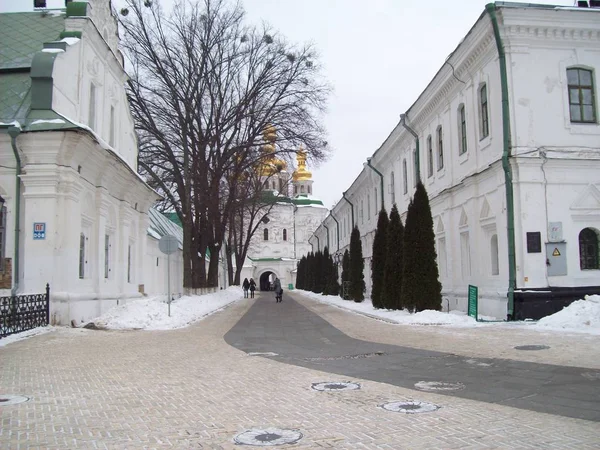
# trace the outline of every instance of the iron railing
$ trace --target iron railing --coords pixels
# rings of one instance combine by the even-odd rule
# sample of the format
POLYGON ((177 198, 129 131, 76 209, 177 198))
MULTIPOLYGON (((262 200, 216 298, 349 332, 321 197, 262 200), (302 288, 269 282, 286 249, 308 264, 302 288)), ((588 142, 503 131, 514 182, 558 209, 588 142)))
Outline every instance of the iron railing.
POLYGON ((37 294, 21 295, 0 297, 0 339, 9 335, 32 329, 38 327, 49 325, 49 303, 50 287, 47 283, 45 294, 37 294))

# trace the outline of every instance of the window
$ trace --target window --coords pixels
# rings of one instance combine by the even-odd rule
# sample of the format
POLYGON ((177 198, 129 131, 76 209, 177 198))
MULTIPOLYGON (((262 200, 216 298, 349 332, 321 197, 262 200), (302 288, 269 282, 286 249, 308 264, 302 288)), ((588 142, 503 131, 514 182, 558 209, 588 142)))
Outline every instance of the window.
POLYGON ((437 159, 438 157, 437 164, 437 170, 440 171, 444 166, 443 145, 443 130, 441 125, 437 129, 437 144, 438 148, 437 159))
POLYGON ((378 211, 377 202, 378 201, 377 188, 374 188, 374 214, 377 215, 378 215, 378 211))
POLYGON ((128 245, 127 268, 127 283, 131 283, 132 278, 131 274, 132 270, 132 248, 131 244, 128 245))
POLYGON ((580 232, 579 237, 580 266, 581 270, 600 270, 599 244, 599 232, 591 228, 585 228, 580 232))
POLYGON ((498 243, 498 238, 497 233, 491 236, 490 246, 491 252, 490 251, 491 257, 491 275, 499 275, 499 266, 498 243))
POLYGON ((285 229, 283 229, 283 241, 287 241, 287 230, 285 229))
POLYGON ((367 195, 367 217, 370 218, 371 216, 371 204, 370 197, 371 196, 367 195))
POLYGON ((79 261, 79 278, 84 280, 85 276, 85 269, 86 259, 85 261, 86 253, 86 239, 87 239, 84 233, 82 233, 84 232, 80 233, 80 238, 79 261))
POLYGON ((416 187, 419 177, 419 165, 418 156, 416 148, 413 151, 413 170, 414 174, 413 181, 413 186, 416 187))
POLYGON ((263 233, 264 235, 264 241, 268 241, 269 239, 269 233, 267 228, 265 228, 263 233))
POLYGON ((431 177, 433 174, 433 155, 432 142, 432 138, 430 134, 427 139, 427 161, 428 177, 431 177))
POLYGON ((294 194, 296 195, 298 192, 298 186, 294 186, 294 194))
POLYGON ((309 185, 307 186, 308 194, 311 194, 311 186, 309 185))
POLYGON ((458 111, 459 141, 459 154, 461 155, 466 153, 467 151, 466 117, 465 108, 464 104, 460 104, 458 111))
POLYGON ((89 105, 88 120, 88 124, 91 129, 96 129, 96 90, 95 86, 92 82, 90 85, 90 96, 89 105))
POLYGON ((480 139, 483 139, 489 136, 489 117, 488 108, 487 87, 484 82, 479 89, 479 104, 480 126, 480 139))
POLYGON ((110 110, 110 119, 109 140, 109 145, 113 147, 114 147, 115 143, 115 109, 113 105, 111 105, 110 110))
POLYGON ((394 172, 391 172, 391 182, 390 187, 391 195, 392 205, 396 203, 395 200, 395 177, 394 172))
POLYGON ((300 190, 302 194, 303 192, 304 194, 304 185, 302 185, 300 190))
POLYGON ((110 235, 106 234, 105 237, 104 249, 105 257, 104 274, 104 278, 107 279, 109 278, 110 266, 110 235))
POLYGON ((360 215, 361 223, 364 223, 364 200, 361 199, 360 206, 360 215))
POLYGON ((567 68, 568 92, 569 96, 570 118, 571 122, 580 123, 596 123, 596 115, 592 70, 577 68, 567 68))
POLYGON ((403 161, 403 192, 405 195, 408 191, 408 187, 407 170, 407 163, 405 158, 403 161))
MULTIPOLYGON (((6 248, 5 240, 6 236, 6 222, 7 208, 3 206, 0 210, 0 271, 4 271, 4 263, 6 248)), ((4 199, 1 200, 4 202, 4 199)))

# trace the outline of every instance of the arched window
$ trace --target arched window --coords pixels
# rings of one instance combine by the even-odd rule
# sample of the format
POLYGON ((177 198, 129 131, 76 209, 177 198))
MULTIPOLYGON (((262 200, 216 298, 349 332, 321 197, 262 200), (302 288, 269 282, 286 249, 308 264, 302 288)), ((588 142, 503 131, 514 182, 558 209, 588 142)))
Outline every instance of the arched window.
POLYGON ((287 241, 287 230, 285 229, 283 229, 283 240, 286 241, 287 241))
POLYGON ((264 241, 268 241, 269 239, 269 233, 267 228, 265 228, 264 231, 264 241))
POLYGON ((499 275, 499 266, 498 243, 498 238, 497 234, 493 234, 491 238, 490 246, 491 252, 491 275, 499 275))
POLYGON ((583 270, 600 270, 599 247, 599 235, 597 231, 591 228, 585 228, 580 232, 579 237, 580 267, 583 270))
POLYGON ((593 81, 593 71, 581 68, 567 68, 568 91, 570 112, 570 118, 571 122, 596 123, 595 96, 593 81))

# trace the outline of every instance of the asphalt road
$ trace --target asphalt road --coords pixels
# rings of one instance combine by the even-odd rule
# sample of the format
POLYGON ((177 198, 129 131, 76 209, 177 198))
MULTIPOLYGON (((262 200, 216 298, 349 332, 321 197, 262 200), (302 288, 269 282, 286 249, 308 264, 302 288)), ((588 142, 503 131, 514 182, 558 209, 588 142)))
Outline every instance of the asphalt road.
MULTIPOLYGON (((455 390, 438 390, 436 393, 573 418, 600 421, 600 381, 586 378, 583 374, 589 369, 502 359, 469 358, 457 355, 399 346, 376 343, 351 338, 294 299, 300 297, 286 291, 283 303, 275 303, 274 295, 262 293, 255 303, 225 336, 227 343, 245 352, 274 353, 278 355, 265 357, 284 363, 323 371, 348 377, 350 382, 353 377, 386 383, 405 388, 415 389, 415 384, 421 382, 433 382, 448 383, 459 388, 455 390)), ((403 333, 400 325, 397 332, 403 333)))

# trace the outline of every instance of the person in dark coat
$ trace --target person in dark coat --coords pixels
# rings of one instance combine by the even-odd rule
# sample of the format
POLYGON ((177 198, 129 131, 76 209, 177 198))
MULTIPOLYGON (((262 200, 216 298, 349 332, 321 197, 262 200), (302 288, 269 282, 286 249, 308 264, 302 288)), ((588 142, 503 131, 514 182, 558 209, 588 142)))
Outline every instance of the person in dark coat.
POLYGON ((274 283, 274 290, 276 294, 276 302, 280 302, 282 301, 282 297, 283 291, 281 284, 281 281, 276 276, 274 283))
POLYGON ((247 278, 245 278, 242 285, 243 290, 244 294, 244 298, 248 298, 248 293, 250 286, 250 284, 247 278))
POLYGON ((254 298, 254 292, 256 288, 256 284, 252 277, 249 282, 250 296, 250 298, 254 298))

